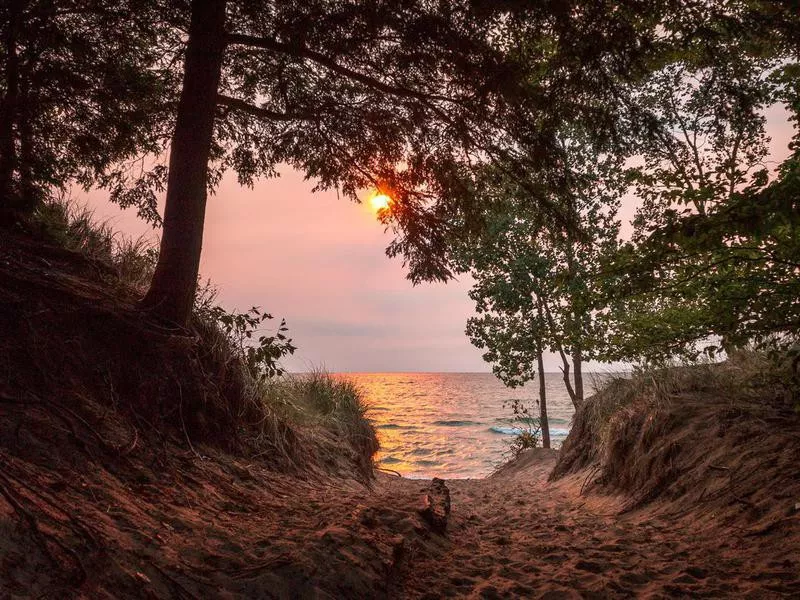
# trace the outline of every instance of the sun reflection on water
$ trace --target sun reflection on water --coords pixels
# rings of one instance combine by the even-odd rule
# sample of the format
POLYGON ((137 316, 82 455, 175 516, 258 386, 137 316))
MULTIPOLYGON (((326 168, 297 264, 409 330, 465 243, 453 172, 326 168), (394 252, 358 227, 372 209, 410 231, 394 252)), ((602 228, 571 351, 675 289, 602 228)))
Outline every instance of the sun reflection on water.
MULTIPOLYGON (((374 422, 381 444, 377 458, 378 466, 412 477, 443 476, 453 478, 484 477, 506 459, 508 445, 514 434, 514 424, 509 403, 514 398, 532 398, 535 387, 510 390, 490 374, 480 373, 361 373, 340 375, 351 379, 364 390, 370 409, 368 415, 374 422)), ((552 378, 546 378, 553 443, 558 443, 566 436, 573 410, 568 397, 560 389, 560 374, 553 374, 552 378)))

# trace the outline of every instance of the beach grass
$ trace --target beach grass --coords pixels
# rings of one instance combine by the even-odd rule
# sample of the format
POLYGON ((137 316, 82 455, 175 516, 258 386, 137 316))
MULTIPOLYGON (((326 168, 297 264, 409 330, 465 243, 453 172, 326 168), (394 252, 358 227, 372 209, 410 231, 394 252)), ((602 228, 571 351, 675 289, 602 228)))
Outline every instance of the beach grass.
MULTIPOLYGON (((296 471, 333 469, 342 472, 355 467, 355 475, 364 479, 372 476, 373 458, 378 448, 377 434, 366 416, 367 409, 362 391, 353 383, 318 370, 306 375, 268 377, 248 361, 242 340, 224 326, 219 317, 233 313, 208 311, 206 304, 215 302, 215 289, 210 282, 200 288, 189 330, 182 335, 168 336, 165 347, 152 346, 152 355, 161 355, 161 369, 142 368, 141 385, 165 385, 158 378, 170 378, 182 399, 179 425, 190 442, 232 447, 266 458, 277 468, 296 471), (179 360, 173 356, 176 344, 185 348, 179 360)), ((124 296, 136 298, 141 295, 152 276, 157 259, 157 246, 146 238, 130 238, 115 231, 110 222, 98 219, 95 212, 71 199, 57 199, 41 205, 34 221, 35 232, 49 243, 72 252, 95 265, 94 273, 124 296)), ((87 348, 92 345, 85 331, 76 331, 74 342, 87 348)), ((125 348, 120 345, 119 363, 134 365, 139 357, 125 355, 125 348)), ((113 327, 109 324, 107 335, 112 335, 113 327)))

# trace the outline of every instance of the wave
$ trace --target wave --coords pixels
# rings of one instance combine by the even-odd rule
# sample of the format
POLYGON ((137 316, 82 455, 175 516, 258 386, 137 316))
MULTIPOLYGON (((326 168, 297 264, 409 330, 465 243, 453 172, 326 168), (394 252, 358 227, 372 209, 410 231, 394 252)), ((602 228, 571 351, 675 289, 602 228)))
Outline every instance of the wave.
MULTIPOLYGON (((527 423, 532 423, 534 424, 538 422, 538 417, 520 417, 510 416, 508 417, 498 417, 494 419, 494 422, 499 423, 513 424, 518 422, 527 423)), ((548 417, 548 420, 551 425, 555 424, 558 425, 567 425, 571 423, 571 419, 567 419, 555 417, 548 417)))
POLYGON ((461 426, 480 425, 483 423, 473 421, 465 420, 440 420, 432 422, 432 425, 441 426, 454 427, 461 426))
MULTIPOLYGON (((513 427, 491 426, 488 431, 500 434, 507 435, 517 435, 527 430, 517 427, 513 427)), ((550 428, 550 433, 551 437, 566 437, 569 433, 569 429, 557 428, 550 428)))
POLYGON ((404 430, 412 430, 419 429, 415 426, 407 425, 402 425, 391 423, 387 423, 374 426, 376 429, 397 430, 403 429, 404 430))

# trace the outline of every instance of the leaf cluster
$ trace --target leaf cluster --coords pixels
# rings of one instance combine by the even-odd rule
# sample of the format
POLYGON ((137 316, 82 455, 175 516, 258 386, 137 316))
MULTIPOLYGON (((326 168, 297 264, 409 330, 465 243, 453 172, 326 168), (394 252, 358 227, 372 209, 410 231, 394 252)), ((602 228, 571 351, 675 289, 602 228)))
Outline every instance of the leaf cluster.
POLYGON ((199 318, 215 324, 224 335, 230 347, 256 381, 282 376, 285 372, 279 361, 285 356, 293 354, 296 348, 287 334, 288 330, 285 319, 281 319, 280 324, 271 334, 263 333, 266 322, 273 319, 272 315, 255 306, 244 312, 230 311, 215 303, 216 291, 209 284, 200 288, 195 304, 195 315, 199 318))
MULTIPOLYGON (((68 0, 57 2, 42 0, 13 0, 0 6, 0 31, 7 42, 0 49, 0 88, 3 92, 2 126, 12 137, 1 153, 13 163, 14 197, 2 201, 19 203, 19 208, 31 212, 41 200, 74 183, 87 186, 128 179, 141 168, 138 159, 148 153, 162 152, 171 129, 174 94, 178 80, 172 63, 180 47, 172 24, 166 22, 168 13, 160 3, 122 0, 113 4, 99 0, 68 0)), ((152 211, 154 204, 151 191, 147 192, 148 202, 136 201, 152 211)))

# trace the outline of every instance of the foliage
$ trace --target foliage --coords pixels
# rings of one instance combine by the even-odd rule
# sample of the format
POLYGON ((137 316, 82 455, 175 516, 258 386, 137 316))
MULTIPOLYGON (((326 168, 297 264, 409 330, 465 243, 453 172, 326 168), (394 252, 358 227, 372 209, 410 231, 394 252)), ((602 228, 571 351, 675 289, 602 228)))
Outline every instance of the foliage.
MULTIPOLYGON (((608 81, 621 76, 666 31, 658 5, 644 9, 634 0, 622 11, 581 3, 530 5, 457 2, 362 3, 343 0, 282 4, 220 0, 191 2, 182 88, 172 141, 161 252, 154 279, 141 305, 178 324, 184 324, 190 311, 200 257, 206 192, 217 184, 225 169, 234 169, 242 183, 251 184, 256 177, 275 175, 276 164, 287 163, 318 181, 317 189, 336 188, 353 199, 364 187, 377 187, 394 197, 393 209, 381 215, 398 236, 386 252, 406 257, 412 281, 445 280, 453 275, 447 252, 450 229, 469 233, 479 227, 472 190, 474 167, 500 158, 514 172, 553 163, 553 132, 561 122, 591 120, 596 129, 613 122, 608 81)), ((533 199, 548 208, 546 197, 533 199)))
POLYGON ((622 158, 592 148, 591 141, 573 134, 571 138, 563 135, 560 146, 563 168, 555 174, 528 173, 526 182, 504 175, 489 177, 484 188, 487 231, 461 250, 462 268, 469 271, 475 282, 470 294, 476 305, 477 315, 468 321, 467 332, 473 344, 487 350, 483 359, 493 364, 494 373, 509 386, 522 385, 536 376, 538 355, 548 349, 561 355, 567 389, 576 405, 582 400, 580 365, 584 358, 596 357, 602 354, 605 338, 592 313, 598 292, 594 279, 600 256, 615 250, 619 228, 616 213, 624 183, 622 158), (527 190, 534 185, 550 196, 554 205, 565 207, 579 232, 554 221, 528 201, 527 190), (569 380, 570 353, 575 367, 576 382, 569 380), (555 185, 550 181, 567 181, 555 185))
POLYGON ((170 65, 176 38, 165 14, 159 14, 158 3, 122 0, 113 4, 99 0, 54 2, 43 0, 11 0, 0 7, 0 31, 5 42, 0 49, 0 194, 0 210, 27 215, 44 199, 76 182, 87 187, 103 181, 113 173, 134 172, 142 168, 136 159, 147 152, 162 152, 171 120, 171 99, 175 89, 175 76, 170 65))
POLYGON ((521 425, 520 431, 514 437, 509 447, 513 458, 516 458, 525 450, 538 447, 542 434, 540 422, 538 418, 531 416, 528 408, 521 399, 514 399, 512 402, 512 409, 514 416, 514 421, 521 425))
POLYGON ((196 317, 214 324, 221 330, 235 356, 239 357, 252 378, 259 381, 283 375, 285 371, 278 361, 285 356, 293 354, 296 348, 286 334, 288 329, 283 318, 272 335, 262 334, 264 323, 274 318, 271 314, 261 311, 260 307, 253 307, 245 312, 229 311, 215 303, 217 291, 208 281, 205 286, 198 289, 194 310, 196 317))
MULTIPOLYGON (((792 191, 791 158, 771 183, 764 162, 768 149, 763 110, 777 99, 770 75, 774 72, 773 63, 739 56, 733 66, 720 59, 712 66, 698 69, 687 63, 674 64, 645 81, 637 94, 647 111, 654 134, 646 139, 642 149, 644 164, 635 170, 635 188, 643 203, 636 216, 634 237, 605 267, 610 306, 604 315, 613 334, 612 358, 661 360, 677 354, 689 357, 735 348, 751 341, 774 343, 799 326, 797 273, 800 268, 800 231, 797 227, 796 196, 792 191)), ((795 69, 789 65, 778 71, 784 77, 795 69)))
POLYGON ((471 293, 478 315, 469 320, 467 332, 498 376, 510 385, 520 385, 534 376, 536 356, 543 348, 559 352, 566 372, 569 350, 599 360, 665 360, 676 354, 688 357, 719 351, 714 342, 729 350, 751 341, 792 344, 798 327, 800 253, 798 248, 796 152, 773 178, 764 162, 768 155, 764 110, 780 101, 797 113, 797 70, 796 15, 782 8, 735 2, 725 6, 703 5, 680 17, 670 6, 659 42, 648 48, 647 59, 604 81, 610 88, 586 86, 587 97, 610 90, 615 108, 612 125, 603 119, 588 123, 570 119, 571 127, 553 128, 563 139, 581 130, 578 151, 610 154, 618 161, 612 170, 595 174, 600 188, 608 187, 608 198, 597 198, 598 211, 582 216, 571 198, 582 182, 564 149, 552 148, 553 162, 543 164, 519 159, 532 149, 522 145, 499 157, 472 182, 472 193, 481 201, 472 218, 484 228, 449 238, 457 264, 477 280, 471 293), (634 193, 641 204, 635 219, 633 239, 618 248, 619 224, 614 222, 616 203, 625 191, 634 193), (572 263, 588 267, 583 273, 564 266, 565 258, 591 248, 572 263))

